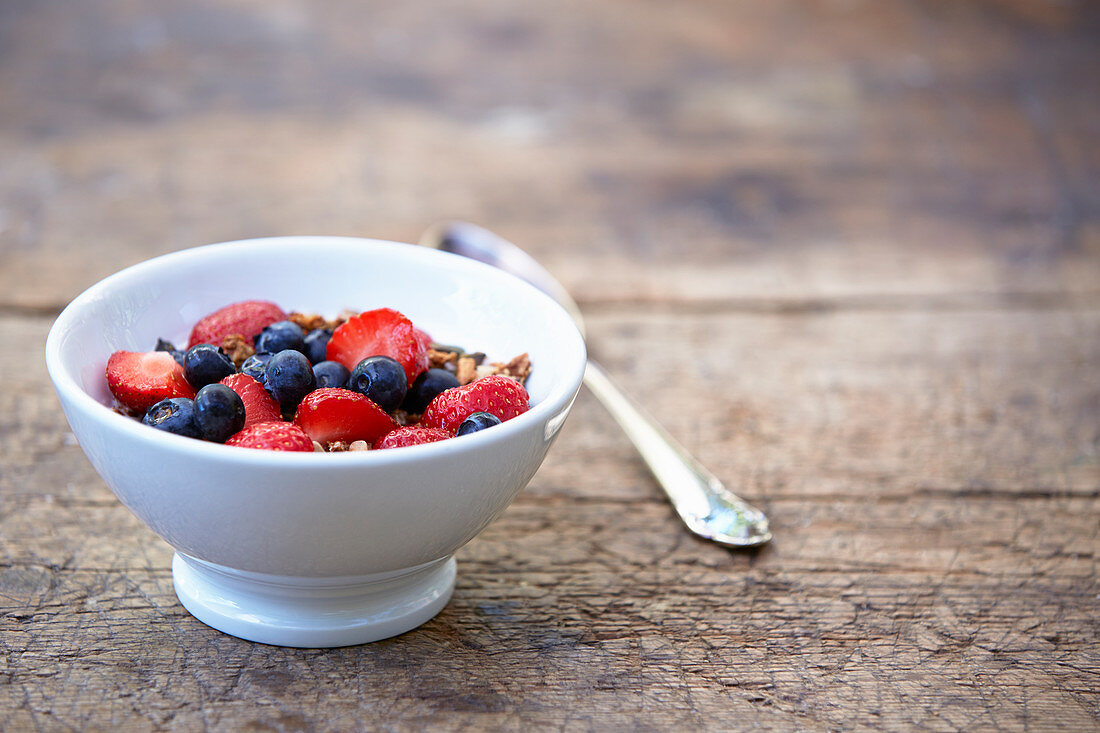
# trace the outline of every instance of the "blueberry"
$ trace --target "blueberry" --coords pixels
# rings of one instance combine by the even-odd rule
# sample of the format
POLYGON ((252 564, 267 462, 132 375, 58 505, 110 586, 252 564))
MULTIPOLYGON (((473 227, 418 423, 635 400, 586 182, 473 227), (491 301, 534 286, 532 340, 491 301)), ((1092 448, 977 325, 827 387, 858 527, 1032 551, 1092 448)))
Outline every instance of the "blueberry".
POLYGON ((209 384, 216 383, 237 371, 235 365, 222 349, 211 344, 199 344, 190 348, 184 356, 183 365, 185 376, 190 385, 197 390, 209 384))
POLYGON ((283 350, 272 356, 267 364, 264 385, 285 411, 294 409, 305 395, 316 387, 316 379, 309 361, 301 352, 293 350, 283 350))
POLYGON ((183 367, 183 358, 185 352, 178 349, 171 342, 158 338, 155 347, 155 351, 162 351, 170 353, 179 365, 183 367))
POLYGON ((271 360, 272 354, 255 354, 245 359, 240 368, 240 372, 254 378, 262 384, 265 380, 266 365, 271 360))
POLYGON ((171 433, 187 437, 201 439, 202 431, 198 423, 195 402, 188 398, 168 398, 156 403, 148 409, 142 420, 143 424, 171 433))
POLYGON ((316 378, 316 384, 318 389, 323 388, 346 388, 350 374, 349 370, 341 363, 333 361, 321 361, 313 366, 313 371, 316 378))
POLYGON ((348 388, 365 395, 385 411, 390 412, 402 404, 408 389, 406 374, 401 364, 389 356, 371 356, 361 361, 351 373, 348 382, 348 388))
POLYGON ((423 413, 429 403, 439 394, 448 389, 458 387, 459 383, 454 374, 444 369, 432 368, 420 374, 414 381, 408 391, 402 407, 408 412, 418 414, 423 413))
POLYGON ((333 333, 326 329, 316 329, 309 332, 304 338, 304 352, 312 364, 316 365, 326 360, 327 356, 327 345, 333 333))
POLYGON ((456 435, 464 435, 482 430, 500 424, 502 421, 496 416, 486 412, 475 412, 466 417, 456 430, 456 435))
POLYGON ((279 321, 265 327, 255 338, 255 348, 257 353, 266 354, 275 354, 285 350, 304 351, 304 337, 302 329, 296 324, 290 321, 279 321))
POLYGON ((194 400, 196 418, 204 439, 210 441, 221 443, 243 428, 245 421, 245 407, 242 399, 233 389, 221 384, 210 384, 199 390, 194 400))

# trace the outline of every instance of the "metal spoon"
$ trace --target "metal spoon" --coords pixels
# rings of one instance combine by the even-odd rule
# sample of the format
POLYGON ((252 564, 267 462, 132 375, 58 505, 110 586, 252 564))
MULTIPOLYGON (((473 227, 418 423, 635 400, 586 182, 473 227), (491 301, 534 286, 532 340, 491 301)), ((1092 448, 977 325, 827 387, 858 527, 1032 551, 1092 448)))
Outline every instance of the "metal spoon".
MULTIPOLYGON (((711 473, 696 460, 634 402, 616 387, 601 367, 589 359, 583 382, 610 413, 633 443, 689 529, 698 535, 723 545, 734 547, 751 547, 767 543, 772 537, 765 515, 733 494, 711 473)), ((565 289, 537 262, 517 246, 481 227, 464 222, 443 222, 430 227, 420 239, 421 245, 465 256, 510 272, 550 295, 569 312, 582 334, 585 330, 583 319, 576 304, 565 289)))

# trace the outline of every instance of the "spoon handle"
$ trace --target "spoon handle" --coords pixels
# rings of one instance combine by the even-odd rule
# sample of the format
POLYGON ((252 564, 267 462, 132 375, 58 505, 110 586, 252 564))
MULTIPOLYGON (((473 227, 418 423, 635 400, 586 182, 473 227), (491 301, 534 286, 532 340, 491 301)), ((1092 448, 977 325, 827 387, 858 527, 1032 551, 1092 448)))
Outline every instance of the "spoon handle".
POLYGON ((584 383, 609 412, 633 443, 687 526, 695 533, 720 544, 737 547, 750 547, 763 544, 772 539, 767 520, 763 513, 729 492, 718 479, 696 460, 630 398, 617 387, 599 365, 589 359, 584 377, 584 383))

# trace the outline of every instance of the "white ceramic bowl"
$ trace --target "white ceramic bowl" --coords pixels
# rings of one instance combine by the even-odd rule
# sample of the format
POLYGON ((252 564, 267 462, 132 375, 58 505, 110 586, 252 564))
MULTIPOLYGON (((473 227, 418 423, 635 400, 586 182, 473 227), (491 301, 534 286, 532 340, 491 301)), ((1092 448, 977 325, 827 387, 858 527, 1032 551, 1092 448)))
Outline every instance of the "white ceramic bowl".
POLYGON ((70 426, 89 460, 120 500, 176 550, 172 568, 177 595, 190 612, 208 625, 242 638, 287 646, 324 647, 361 643, 399 634, 430 619, 447 603, 455 581, 454 553, 500 514, 535 473, 569 411, 580 385, 586 357, 582 338, 564 310, 541 292, 506 273, 461 257, 409 245, 343 237, 281 237, 210 245, 162 256, 113 274, 81 294, 60 314, 47 339, 46 363, 70 426), (527 413, 486 431, 429 445, 366 453, 282 453, 231 447, 170 435, 113 412, 104 373, 107 358, 116 350, 150 351, 159 336, 185 345, 191 326, 202 316, 226 304, 247 299, 270 299, 286 309, 334 315, 344 309, 396 308, 440 342, 457 343, 502 361, 528 351, 534 368, 527 384, 533 406, 527 413))

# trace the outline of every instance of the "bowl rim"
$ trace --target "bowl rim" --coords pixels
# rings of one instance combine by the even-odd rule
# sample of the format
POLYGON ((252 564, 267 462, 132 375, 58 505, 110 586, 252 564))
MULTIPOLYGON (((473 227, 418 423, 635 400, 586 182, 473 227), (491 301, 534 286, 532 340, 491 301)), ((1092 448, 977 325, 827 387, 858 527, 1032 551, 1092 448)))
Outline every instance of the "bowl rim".
POLYGON ((451 253, 389 240, 343 236, 288 235, 227 241, 193 247, 160 255, 124 268, 94 283, 74 298, 59 314, 48 332, 45 349, 47 371, 58 393, 94 420, 105 424, 152 448, 181 452, 197 459, 244 464, 298 466, 315 468, 326 465, 384 465, 447 455, 502 443, 537 422, 550 419, 569 409, 580 387, 587 361, 584 339, 566 311, 552 298, 520 278, 486 264, 451 253), (448 267, 510 282, 519 286, 568 326, 566 339, 573 342, 562 356, 562 377, 552 383, 546 396, 526 412, 497 426, 491 431, 480 431, 438 442, 387 450, 351 451, 333 453, 277 451, 248 449, 184 437, 152 429, 100 402, 82 388, 61 357, 62 339, 84 309, 107 291, 142 279, 147 271, 184 261, 216 256, 219 251, 243 247, 262 247, 274 244, 289 245, 295 242, 316 245, 325 243, 351 245, 363 249, 403 248, 408 257, 448 261, 448 267))

